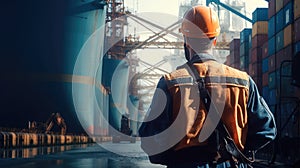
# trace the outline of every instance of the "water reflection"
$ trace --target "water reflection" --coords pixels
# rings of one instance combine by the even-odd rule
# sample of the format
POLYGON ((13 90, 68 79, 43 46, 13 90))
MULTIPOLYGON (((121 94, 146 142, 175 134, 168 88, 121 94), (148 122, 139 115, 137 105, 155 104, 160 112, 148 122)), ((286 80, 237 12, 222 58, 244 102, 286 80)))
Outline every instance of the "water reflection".
MULTIPOLYGON (((26 148, 16 149, 0 149, 0 158, 4 159, 8 159, 25 158, 33 158, 40 155, 46 155, 54 153, 62 152, 73 149, 73 148, 77 147, 79 146, 78 145, 74 146, 72 145, 69 145, 65 146, 57 146, 39 147, 26 148)), ((85 144, 81 144, 83 145, 79 145, 80 149, 81 148, 84 148, 88 146, 85 144)))
MULTIPOLYGON (((83 145, 41 147, 20 149, 16 149, 4 150, 0 149, 0 167, 11 168, 77 168, 141 168, 162 168, 165 166, 151 164, 145 156, 141 155, 136 146, 132 146, 132 144, 118 144, 120 147, 128 149, 128 156, 121 155, 115 154, 111 152, 106 150, 100 146, 95 144, 83 145), (130 153, 134 152, 136 157, 130 157, 130 153)), ((106 145, 110 145, 109 143, 106 145)))
POLYGON ((154 165, 145 160, 132 160, 129 158, 111 158, 107 157, 99 158, 82 158, 78 157, 77 159, 71 158, 73 159, 37 159, 31 160, 33 159, 25 160, 17 160, 5 162, 0 162, 0 167, 11 168, 65 168, 164 168, 164 166, 160 165, 154 165))

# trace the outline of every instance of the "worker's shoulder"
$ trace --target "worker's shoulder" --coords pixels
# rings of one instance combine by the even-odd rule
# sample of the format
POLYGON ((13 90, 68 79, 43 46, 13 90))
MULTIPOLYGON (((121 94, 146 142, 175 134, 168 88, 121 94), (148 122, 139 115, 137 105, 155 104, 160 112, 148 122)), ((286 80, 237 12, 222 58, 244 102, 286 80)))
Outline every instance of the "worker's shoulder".
POLYGON ((209 74, 213 76, 216 75, 222 76, 222 74, 223 74, 228 77, 239 78, 247 80, 249 80, 249 75, 245 72, 229 66, 222 63, 216 62, 210 62, 211 64, 211 66, 216 67, 213 69, 219 69, 217 70, 212 72, 213 71, 209 71, 212 73, 209 74))
POLYGON ((234 77, 242 78, 245 79, 249 80, 249 76, 247 72, 239 70, 235 68, 231 67, 227 65, 224 65, 225 69, 225 71, 226 71, 234 77))
POLYGON ((178 67, 177 68, 177 69, 165 75, 165 79, 167 80, 171 80, 175 79, 180 78, 190 77, 191 76, 187 69, 185 68, 186 64, 184 64, 178 67))

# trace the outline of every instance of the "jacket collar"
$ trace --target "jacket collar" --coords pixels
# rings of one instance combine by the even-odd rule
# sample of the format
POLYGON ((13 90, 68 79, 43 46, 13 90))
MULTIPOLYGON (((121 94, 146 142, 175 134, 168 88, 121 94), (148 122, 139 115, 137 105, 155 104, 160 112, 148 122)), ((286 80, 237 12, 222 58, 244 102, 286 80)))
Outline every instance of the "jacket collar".
POLYGON ((197 53, 199 54, 195 54, 190 61, 192 63, 201 62, 205 62, 211 60, 216 61, 216 59, 211 55, 207 53, 197 53))

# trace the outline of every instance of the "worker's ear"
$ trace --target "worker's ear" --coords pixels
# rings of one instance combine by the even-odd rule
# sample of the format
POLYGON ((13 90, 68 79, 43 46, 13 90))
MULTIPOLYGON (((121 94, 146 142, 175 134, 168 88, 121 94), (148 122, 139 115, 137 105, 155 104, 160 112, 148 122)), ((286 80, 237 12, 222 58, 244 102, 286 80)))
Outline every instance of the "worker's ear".
POLYGON ((217 42, 217 38, 214 38, 213 42, 213 46, 216 46, 217 42))

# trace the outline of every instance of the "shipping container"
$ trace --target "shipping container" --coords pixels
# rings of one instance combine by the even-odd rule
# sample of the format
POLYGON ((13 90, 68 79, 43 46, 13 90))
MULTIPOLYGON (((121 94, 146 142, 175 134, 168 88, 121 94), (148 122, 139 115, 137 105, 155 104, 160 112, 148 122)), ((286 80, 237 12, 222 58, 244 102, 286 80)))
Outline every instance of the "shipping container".
POLYGON ((290 56, 292 59, 293 55, 293 47, 294 46, 290 45, 286 47, 285 47, 284 51, 286 56, 287 54, 289 58, 290 56))
POLYGON ((282 0, 284 1, 283 4, 285 7, 286 5, 287 4, 294 1, 295 0, 282 0))
POLYGON ((252 22, 253 24, 259 21, 267 21, 268 19, 268 8, 256 8, 256 9, 252 14, 252 22))
POLYGON ((288 26, 284 28, 284 47, 285 47, 291 44, 292 42, 292 24, 288 25, 288 26))
MULTIPOLYGON (((269 108, 271 112, 274 114, 276 109, 276 106, 275 105, 270 105, 270 103, 268 102, 269 108)), ((270 95, 270 92, 269 92, 269 95, 270 95)), ((269 100, 268 101, 269 101, 269 100)))
POLYGON ((300 0, 294 0, 294 20, 298 19, 300 16, 300 0))
POLYGON ((293 11, 293 4, 294 3, 290 2, 284 7, 283 11, 284 9, 284 26, 286 26, 290 24, 294 21, 293 16, 294 18, 293 11))
POLYGON ((230 55, 228 55, 227 57, 226 55, 226 60, 225 64, 228 65, 230 65, 230 55))
POLYGON ((268 22, 268 36, 269 38, 275 35, 275 16, 274 16, 270 18, 268 22))
POLYGON ((280 68, 281 63, 286 60, 292 60, 292 45, 290 45, 288 46, 282 50, 277 53, 276 56, 276 69, 280 68))
POLYGON ((267 102, 271 105, 275 105, 277 100, 277 89, 273 89, 269 88, 269 102, 267 102))
POLYGON ((300 19, 299 17, 296 21, 295 19, 294 26, 294 30, 295 40, 293 41, 297 42, 300 41, 300 19))
MULTIPOLYGON (((268 86, 264 86, 262 89, 262 95, 264 99, 264 100, 268 100, 269 98, 269 90, 268 86)), ((268 102, 267 101, 267 103, 268 103, 268 102)))
POLYGON ((240 33, 240 43, 249 42, 249 35, 251 35, 252 31, 252 29, 248 28, 243 29, 240 33))
POLYGON ((276 48, 275 43, 276 39, 275 41, 276 37, 274 36, 270 38, 268 42, 268 51, 269 55, 271 55, 275 54, 276 50, 275 52, 275 46, 276 48))
POLYGON ((294 44, 294 54, 298 54, 296 53, 300 52, 300 41, 298 41, 298 42, 294 44))
POLYGON ((245 67, 245 56, 241 56, 240 59, 240 68, 238 69, 245 71, 246 70, 245 67))
POLYGON ((234 57, 233 61, 234 63, 239 62, 240 62, 240 51, 239 50, 235 50, 233 53, 234 57))
POLYGON ((262 48, 260 47, 256 47, 258 48, 252 48, 251 51, 250 59, 250 63, 261 62, 262 58, 262 48))
POLYGON ((279 13, 277 12, 283 8, 283 0, 276 0, 276 5, 275 3, 276 9, 276 13, 279 13))
POLYGON ((276 71, 269 73, 268 79, 269 78, 268 82, 269 84, 269 88, 272 89, 276 88, 276 71))
POLYGON ((240 39, 233 39, 230 43, 230 51, 239 50, 240 48, 240 39))
POLYGON ((279 87, 281 96, 293 96, 295 91, 295 87, 291 85, 292 81, 291 74, 291 64, 286 65, 288 66, 283 66, 281 69, 281 77, 280 74, 280 70, 277 71, 278 75, 278 82, 277 86, 279 87))
MULTIPOLYGON (((279 68, 277 71, 279 77, 281 75, 282 77, 281 76, 282 80, 283 81, 289 81, 285 79, 290 78, 291 78, 292 69, 292 65, 290 64, 284 64, 281 68, 281 70, 279 68), (281 72, 281 73, 280 75, 280 70, 281 72)), ((289 84, 291 83, 290 81, 289 84)))
POLYGON ((240 57, 240 69, 248 73, 249 73, 249 55, 244 55, 240 57))
POLYGON ((276 36, 276 52, 280 51, 283 47, 284 45, 284 33, 285 32, 281 31, 277 33, 276 36))
POLYGON ((268 16, 269 20, 272 16, 274 16, 276 12, 275 2, 277 1, 273 0, 269 0, 268 9, 268 16))
POLYGON ((245 55, 249 53, 249 43, 241 43, 240 48, 240 55, 245 55))
POLYGON ((268 57, 268 42, 265 42, 262 47, 262 58, 264 58, 268 57))
POLYGON ((231 64, 230 67, 237 68, 235 69, 240 69, 240 62, 235 62, 231 64))
POLYGON ((262 77, 260 76, 252 76, 253 81, 254 81, 257 86, 259 93, 263 92, 262 91, 262 77))
POLYGON ((268 77, 269 73, 267 72, 265 73, 263 73, 262 78, 262 86, 268 86, 268 79, 269 81, 268 77))
POLYGON ((284 22, 284 12, 285 11, 281 10, 277 13, 276 12, 275 18, 276 16, 275 23, 275 32, 277 33, 283 29, 285 25, 284 22))
POLYGON ((269 72, 275 71, 276 68, 275 63, 275 55, 272 55, 268 57, 268 66, 269 72))
POLYGON ((275 69, 278 69, 279 68, 282 61, 285 60, 285 54, 284 56, 285 52, 284 50, 285 49, 281 50, 280 51, 276 53, 275 58, 275 69))
POLYGON ((252 42, 252 48, 261 47, 268 41, 268 35, 266 34, 257 34, 257 35, 253 37, 252 42))
POLYGON ((247 48, 251 49, 252 47, 252 34, 250 34, 248 35, 248 39, 249 47, 247 48))
POLYGON ((236 51, 230 51, 229 60, 229 65, 233 64, 233 63, 241 61, 239 60, 240 56, 239 52, 240 54, 239 50, 234 50, 236 51))
POLYGON ((252 27, 252 38, 257 35, 260 34, 266 34, 267 36, 268 32, 268 21, 257 21, 259 22, 255 22, 252 27))
POLYGON ((269 67, 268 66, 269 62, 269 58, 266 58, 262 60, 262 73, 265 73, 269 71, 269 67))
POLYGON ((249 64, 249 70, 250 76, 255 77, 260 77, 261 79, 262 71, 262 63, 260 62, 255 62, 257 63, 253 63, 249 64))

